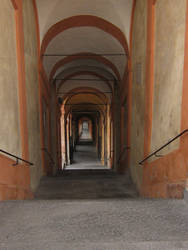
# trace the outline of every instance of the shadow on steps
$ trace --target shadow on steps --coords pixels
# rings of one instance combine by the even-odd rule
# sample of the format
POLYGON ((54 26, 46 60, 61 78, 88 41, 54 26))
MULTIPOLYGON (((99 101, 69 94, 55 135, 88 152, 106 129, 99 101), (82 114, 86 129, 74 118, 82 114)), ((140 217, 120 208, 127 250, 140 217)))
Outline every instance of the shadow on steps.
POLYGON ((64 199, 68 200, 79 199, 110 199, 119 198, 123 199, 130 198, 134 198, 138 197, 137 191, 131 181, 124 175, 120 175, 115 173, 111 170, 65 170, 60 175, 53 177, 42 177, 40 185, 35 195, 35 199, 64 199))

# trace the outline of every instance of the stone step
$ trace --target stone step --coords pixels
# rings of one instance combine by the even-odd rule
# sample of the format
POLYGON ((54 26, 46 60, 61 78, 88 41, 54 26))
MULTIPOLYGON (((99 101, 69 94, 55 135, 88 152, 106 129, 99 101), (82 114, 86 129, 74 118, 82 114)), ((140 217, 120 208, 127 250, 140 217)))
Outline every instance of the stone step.
POLYGON ((38 241, 37 243, 31 242, 30 243, 24 242, 16 242, 0 243, 0 249, 5 250, 39 250, 43 249, 64 250, 187 250, 188 248, 188 241, 164 241, 156 242, 152 241, 140 242, 128 242, 124 241, 118 242, 102 242, 98 243, 98 242, 76 243, 66 243, 60 240, 54 241, 47 240, 45 241, 38 241))
POLYGON ((89 169, 71 170, 65 169, 67 170, 62 171, 61 176, 69 176, 67 175, 76 176, 83 176, 88 175, 86 176, 90 175, 89 176, 95 175, 106 176, 113 176, 117 175, 113 170, 107 169, 98 169, 100 170, 94 169, 89 169))
POLYGON ((123 175, 117 174, 110 170, 67 170, 63 175, 56 177, 43 177, 39 187, 35 194, 35 199, 97 199, 101 199, 108 198, 106 199, 115 198, 134 198, 138 196, 137 190, 131 182, 129 178, 123 175))
POLYGON ((130 199, 124 200, 113 199, 109 200, 74 201, 70 200, 65 201, 57 200, 9 201, 0 203, 0 249, 5 250, 29 249, 36 250, 40 249, 93 250, 122 250, 141 249, 145 250, 188 249, 188 204, 182 200, 168 200, 130 199))

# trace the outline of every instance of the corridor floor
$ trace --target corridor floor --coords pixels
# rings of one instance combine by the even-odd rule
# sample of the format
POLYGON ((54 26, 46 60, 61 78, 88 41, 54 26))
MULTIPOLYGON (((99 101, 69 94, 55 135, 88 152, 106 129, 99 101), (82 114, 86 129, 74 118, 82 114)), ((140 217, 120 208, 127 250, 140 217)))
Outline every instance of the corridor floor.
POLYGON ((87 129, 83 130, 82 131, 80 138, 82 140, 90 140, 91 138, 91 134, 90 136, 89 130, 85 130, 87 129))
POLYGON ((73 161, 74 162, 70 165, 66 166, 66 169, 103 169, 107 169, 107 167, 102 165, 100 161, 97 156, 96 147, 93 145, 88 143, 88 145, 77 145, 76 148, 76 152, 74 152, 73 161))

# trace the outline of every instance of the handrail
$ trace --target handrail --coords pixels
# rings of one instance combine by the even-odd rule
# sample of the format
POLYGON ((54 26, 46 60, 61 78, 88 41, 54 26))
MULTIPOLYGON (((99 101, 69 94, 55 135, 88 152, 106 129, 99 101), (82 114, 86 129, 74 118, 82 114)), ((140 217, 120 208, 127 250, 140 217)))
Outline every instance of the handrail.
POLYGON ((51 155, 47 149, 45 148, 41 148, 41 150, 43 150, 48 156, 53 164, 55 164, 55 163, 51 155))
POLYGON ((188 132, 188 129, 187 129, 183 131, 175 137, 161 147, 157 150, 145 158, 140 162, 139 163, 141 166, 143 163, 144 162, 153 156, 158 157, 162 157, 162 155, 157 155, 157 153, 167 146, 174 141, 180 137, 184 134, 188 132))
POLYGON ((9 153, 8 152, 1 149, 0 148, 0 152, 2 152, 2 153, 10 156, 14 158, 16 158, 16 163, 12 164, 12 166, 16 166, 19 165, 19 161, 25 162, 26 163, 30 165, 30 166, 34 165, 34 164, 17 156, 9 153))
POLYGON ((131 147, 127 147, 127 146, 123 148, 122 152, 121 152, 119 157, 118 162, 119 163, 126 150, 129 150, 130 148, 131 147))

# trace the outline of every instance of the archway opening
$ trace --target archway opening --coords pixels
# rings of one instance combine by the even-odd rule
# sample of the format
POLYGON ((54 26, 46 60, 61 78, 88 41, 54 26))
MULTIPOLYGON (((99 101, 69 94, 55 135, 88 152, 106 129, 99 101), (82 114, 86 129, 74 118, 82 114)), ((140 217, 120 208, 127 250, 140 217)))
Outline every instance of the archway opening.
POLYGON ((62 161, 62 165, 64 169, 100 169, 109 168, 108 159, 107 159, 110 152, 110 147, 108 137, 110 127, 107 128, 107 123, 110 117, 109 116, 108 107, 109 105, 107 97, 101 92, 91 88, 81 88, 72 90, 71 96, 70 93, 63 97, 64 101, 62 106, 61 129, 62 161))
POLYGON ((42 67, 46 71, 46 76, 54 88, 54 99, 62 100, 56 110, 61 110, 56 118, 57 125, 53 124, 60 129, 56 141, 58 146, 60 170, 65 169, 74 164, 74 162, 77 146, 87 146, 87 149, 92 146, 95 151, 97 159, 103 167, 119 171, 120 158, 121 154, 120 125, 121 114, 119 111, 121 101, 120 96, 121 82, 125 81, 126 77, 128 57, 128 45, 125 36, 121 30, 113 24, 102 18, 95 16, 82 15, 80 16, 74 16, 63 20, 53 25, 48 31, 44 37, 41 47, 42 67), (82 117, 90 115, 93 117, 79 123, 78 116, 82 117))
POLYGON ((91 121, 88 117, 84 117, 80 119, 79 119, 78 123, 77 127, 78 125, 79 135, 79 143, 88 143, 88 142, 92 143, 93 141, 93 132, 92 119, 91 121))

